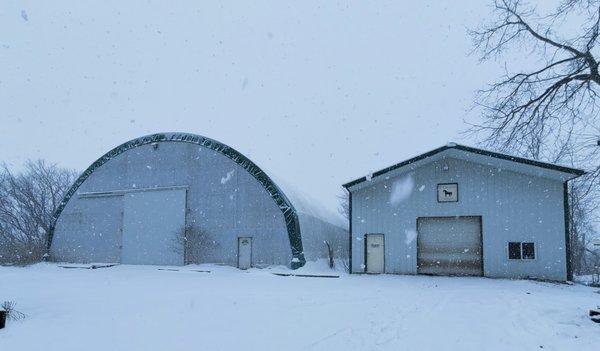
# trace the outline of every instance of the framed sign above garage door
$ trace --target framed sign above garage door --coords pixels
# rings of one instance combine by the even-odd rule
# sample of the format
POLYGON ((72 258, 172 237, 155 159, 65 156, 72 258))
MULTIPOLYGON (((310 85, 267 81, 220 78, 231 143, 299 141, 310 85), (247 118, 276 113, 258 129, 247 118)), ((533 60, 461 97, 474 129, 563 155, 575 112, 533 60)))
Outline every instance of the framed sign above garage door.
POLYGON ((481 216, 469 216, 467 217, 422 217, 417 219, 417 272, 421 274, 442 275, 458 275, 479 276, 483 275, 482 239, 481 222, 481 216))
POLYGON ((437 189, 437 202, 458 202, 458 183, 443 183, 442 184, 438 184, 437 189))

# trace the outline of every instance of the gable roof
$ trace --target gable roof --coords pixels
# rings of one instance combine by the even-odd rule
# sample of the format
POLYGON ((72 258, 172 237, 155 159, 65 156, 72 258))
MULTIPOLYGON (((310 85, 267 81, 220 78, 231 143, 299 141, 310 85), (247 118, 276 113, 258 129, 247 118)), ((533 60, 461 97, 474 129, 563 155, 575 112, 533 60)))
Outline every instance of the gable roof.
MULTIPOLYGON (((505 154, 500 153, 452 143, 446 145, 435 149, 412 158, 388 167, 373 173, 370 177, 377 177, 405 166, 412 164, 448 150, 453 149, 480 155, 527 165, 575 175, 577 177, 586 173, 582 170, 553 164, 505 154)), ((347 189, 353 186, 361 183, 367 181, 367 175, 342 185, 347 189)))

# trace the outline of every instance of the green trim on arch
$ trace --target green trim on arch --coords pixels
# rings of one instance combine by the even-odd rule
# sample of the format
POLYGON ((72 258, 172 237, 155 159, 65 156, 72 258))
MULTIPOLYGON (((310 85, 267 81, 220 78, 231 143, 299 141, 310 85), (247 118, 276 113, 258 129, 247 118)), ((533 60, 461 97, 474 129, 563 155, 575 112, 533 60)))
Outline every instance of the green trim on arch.
POLYGON ((115 157, 131 149, 144 145, 162 142, 184 142, 199 145, 220 153, 237 163, 255 178, 265 189, 278 206, 283 215, 285 220, 293 258, 290 266, 295 269, 303 266, 306 261, 304 256, 299 221, 295 208, 283 192, 267 174, 248 158, 236 150, 215 140, 199 135, 187 133, 158 133, 131 140, 120 145, 111 150, 98 159, 81 174, 65 195, 54 214, 52 220, 52 224, 48 240, 48 251, 51 245, 56 222, 70 199, 75 194, 77 190, 94 171, 115 157))

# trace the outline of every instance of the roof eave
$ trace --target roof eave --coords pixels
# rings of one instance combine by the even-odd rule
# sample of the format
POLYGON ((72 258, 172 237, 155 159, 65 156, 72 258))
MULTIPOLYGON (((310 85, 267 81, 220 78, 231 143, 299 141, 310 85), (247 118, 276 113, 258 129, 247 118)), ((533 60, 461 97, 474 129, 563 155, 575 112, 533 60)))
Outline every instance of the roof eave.
POLYGON ((574 175, 578 177, 585 174, 584 170, 553 164, 510 155, 495 152, 471 147, 462 145, 457 145, 452 147, 460 150, 482 155, 489 156, 495 158, 507 160, 515 162, 529 165, 552 170, 560 172, 574 175))
MULTIPOLYGON (((548 169, 574 175, 570 180, 586 174, 583 170, 547 163, 509 155, 471 147, 457 144, 452 144, 450 145, 443 146, 420 155, 383 169, 373 173, 372 178, 378 177, 389 172, 416 162, 452 148, 464 151, 510 161, 548 169)), ((362 177, 341 185, 348 190, 354 186, 367 181, 367 176, 362 177)))

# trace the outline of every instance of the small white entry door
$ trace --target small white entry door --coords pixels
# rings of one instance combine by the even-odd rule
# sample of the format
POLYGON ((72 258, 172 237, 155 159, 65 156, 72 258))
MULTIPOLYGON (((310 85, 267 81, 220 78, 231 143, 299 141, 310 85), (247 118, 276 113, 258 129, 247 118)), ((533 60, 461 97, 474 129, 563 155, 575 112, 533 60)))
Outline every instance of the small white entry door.
POLYGON ((247 269, 251 267, 252 261, 252 237, 238 237, 238 268, 243 269, 247 269))
POLYGON ((366 273, 384 273, 384 234, 367 234, 365 242, 366 248, 366 273))

